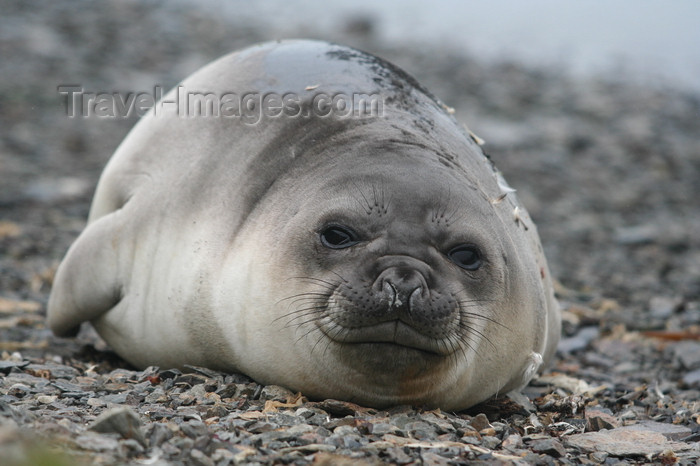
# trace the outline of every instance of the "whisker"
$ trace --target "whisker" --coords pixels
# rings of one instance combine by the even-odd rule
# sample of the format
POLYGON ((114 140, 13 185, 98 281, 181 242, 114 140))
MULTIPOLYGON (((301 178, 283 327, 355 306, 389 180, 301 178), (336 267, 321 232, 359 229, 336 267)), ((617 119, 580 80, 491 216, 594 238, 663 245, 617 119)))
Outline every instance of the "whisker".
POLYGON ((328 335, 323 334, 323 332, 321 332, 322 334, 326 336, 326 344, 323 353, 324 357, 326 353, 332 342, 337 340, 338 336, 340 336, 345 330, 344 328, 340 326, 336 326, 333 330, 334 331, 333 335, 329 337, 328 335))
POLYGON ((326 316, 322 314, 315 311, 314 312, 310 312, 304 315, 301 315, 296 318, 303 318, 317 314, 315 317, 295 324, 298 328, 303 326, 309 323, 316 322, 321 320, 326 316))
POLYGON ((387 211, 387 207, 388 207, 385 203, 385 187, 383 181, 380 187, 380 194, 381 200, 380 198, 381 207, 385 214, 387 211))
MULTIPOLYGON (((324 353, 324 356, 330 342, 331 338, 323 332, 319 332, 319 336, 316 342, 313 346, 311 350, 311 353, 313 353, 320 342, 324 340, 328 340, 326 344, 326 348, 324 348, 323 355, 324 353)), ((309 334, 312 331, 310 330, 305 336, 309 334)))
MULTIPOLYGON (((312 325, 306 332, 301 335, 297 341, 299 341, 304 338, 305 338, 310 334, 318 328, 312 325)), ((319 330, 319 335, 318 339, 310 351, 313 352, 318 344, 322 340, 326 337, 325 333, 319 330)), ((319 318, 310 320, 309 322, 317 322, 322 320, 328 316, 319 313, 319 318)))
POLYGON ((327 297, 328 295, 327 293, 315 292, 304 292, 280 299, 276 304, 280 304, 284 301, 296 298, 308 296, 314 296, 327 297))
POLYGON ((492 343, 490 339, 482 332, 468 325, 460 323, 459 327, 460 329, 472 334, 473 335, 477 335, 491 345, 491 347, 495 350, 497 350, 496 346, 492 343))
POLYGON ((393 192, 389 197, 387 201, 386 202, 385 207, 385 211, 388 211, 392 203, 393 199, 393 192))
MULTIPOLYGON (((345 283, 349 283, 350 282, 338 273, 335 271, 331 271, 331 273, 332 273, 338 277, 341 281, 341 282, 345 283)), ((338 284, 334 285, 334 289, 337 288, 338 284)))
MULTIPOLYGON (((458 301, 463 302, 485 303, 489 303, 496 302, 499 300, 493 299, 461 299, 458 301)), ((453 292, 452 294, 457 297, 463 294, 467 294, 467 288, 465 288, 457 292, 453 292)))
POLYGON ((467 351, 463 348, 465 347, 470 351, 472 351, 478 355, 478 356, 482 356, 481 355, 478 350, 473 347, 468 339, 464 336, 460 336, 459 339, 462 345, 462 350, 461 352, 464 358, 465 362, 469 362, 467 354, 467 351))
POLYGON ((324 317, 324 313, 322 312, 325 307, 321 305, 318 306, 305 308, 299 310, 292 313, 287 314, 282 317, 291 317, 285 324, 284 328, 289 328, 294 323, 298 328, 306 324, 324 317), (313 315, 317 315, 317 319, 295 323, 295 321, 306 318, 313 315))
POLYGON ((293 315, 299 311, 299 309, 304 309, 310 306, 316 305, 317 306, 322 306, 326 301, 325 299, 321 299, 314 297, 298 297, 287 306, 287 312, 284 314, 274 319, 272 322, 276 322, 283 318, 293 315), (299 304, 303 307, 298 308, 294 310, 289 310, 292 306, 299 304))
POLYGON ((499 326, 508 331, 512 332, 512 329, 506 325, 490 317, 479 314, 468 312, 464 312, 461 314, 465 317, 473 319, 481 319, 489 322, 499 326))
POLYGON ((353 182, 353 185, 364 201, 364 206, 362 203, 359 199, 354 196, 353 196, 360 205, 365 211, 369 215, 372 211, 372 206, 371 204, 363 192, 357 184, 357 183, 353 182))
MULTIPOLYGON (((312 297, 310 296, 308 297, 301 296, 296 298, 288 304, 287 309, 288 310, 294 306, 298 305, 305 306, 311 304, 322 304, 327 302, 327 299, 322 299, 318 297, 312 297)), ((291 311, 288 313, 292 313, 295 311, 291 311)))
POLYGON ((334 289, 337 285, 338 284, 329 281, 314 277, 309 277, 299 276, 297 277, 292 277, 290 278, 301 280, 306 280, 312 282, 317 282, 322 283, 329 286, 327 289, 334 289))

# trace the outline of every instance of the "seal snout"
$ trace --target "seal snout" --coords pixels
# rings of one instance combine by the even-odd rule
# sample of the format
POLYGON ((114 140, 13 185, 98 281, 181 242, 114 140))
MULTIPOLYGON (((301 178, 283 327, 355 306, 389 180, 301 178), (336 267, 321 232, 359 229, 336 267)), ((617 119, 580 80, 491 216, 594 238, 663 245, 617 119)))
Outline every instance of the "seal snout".
POLYGON ((387 313, 397 313, 399 318, 404 317, 411 317, 412 313, 424 306, 424 302, 429 296, 429 289, 425 278, 422 273, 415 268, 408 266, 394 266, 386 269, 379 275, 374 284, 374 288, 378 295, 379 301, 387 303, 387 313))

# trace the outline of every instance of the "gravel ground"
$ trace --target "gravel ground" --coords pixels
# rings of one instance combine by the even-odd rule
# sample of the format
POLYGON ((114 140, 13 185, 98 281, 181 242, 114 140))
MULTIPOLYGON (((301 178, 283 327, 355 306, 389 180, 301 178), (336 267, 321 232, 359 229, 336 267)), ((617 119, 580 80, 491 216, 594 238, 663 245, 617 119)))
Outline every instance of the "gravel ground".
POLYGON ((576 80, 560 70, 529 69, 513 63, 483 64, 465 55, 454 45, 438 52, 420 47, 390 47, 375 40, 372 18, 352 18, 329 39, 377 53, 406 69, 455 110, 457 117, 488 142, 485 147, 537 222, 564 309, 564 337, 552 371, 532 383, 520 397, 496 399, 465 412, 449 413, 405 406, 382 412, 334 400, 308 400, 281 387, 259 385, 243 376, 193 368, 185 374, 164 367, 135 371, 113 354, 88 326, 74 339, 55 339, 45 327, 45 305, 57 263, 85 224, 90 199, 100 171, 135 119, 66 118, 58 84, 79 84, 89 91, 149 91, 156 83, 167 89, 211 59, 248 44, 290 35, 314 37, 304 30, 275 33, 200 9, 149 2, 139 3, 109 1, 86 5, 76 1, 15 1, 6 2, 0 24, 0 461, 4 464, 354 464, 640 464, 696 464, 700 459, 700 149, 700 96, 667 89, 652 89, 625 84, 624 76, 604 76, 597 80, 576 80))

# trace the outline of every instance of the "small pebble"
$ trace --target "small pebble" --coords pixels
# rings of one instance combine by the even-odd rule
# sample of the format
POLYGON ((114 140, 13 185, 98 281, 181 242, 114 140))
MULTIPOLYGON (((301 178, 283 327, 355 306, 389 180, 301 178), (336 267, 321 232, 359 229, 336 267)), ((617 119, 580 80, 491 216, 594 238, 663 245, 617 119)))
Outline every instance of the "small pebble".
POLYGON ((612 414, 611 412, 607 412, 603 410, 593 409, 586 409, 585 415, 586 421, 586 431, 598 431, 602 429, 611 429, 619 427, 620 423, 612 414))
POLYGON ((475 430, 480 431, 489 427, 491 427, 488 419, 486 415, 481 413, 472 418, 471 425, 475 430))
POLYGON ((533 451, 546 454, 552 456, 556 458, 560 458, 566 456, 566 450, 560 441, 556 439, 545 439, 543 440, 539 440, 532 442, 531 446, 533 451))
POLYGON ((103 433, 117 433, 126 439, 133 438, 143 445, 147 444, 141 430, 141 422, 137 414, 131 408, 125 407, 121 407, 108 410, 100 415, 89 427, 90 430, 103 433))
POLYGON ((676 357, 684 369, 689 370, 700 369, 700 342, 693 341, 687 340, 689 341, 682 341, 676 344, 673 350, 676 357))

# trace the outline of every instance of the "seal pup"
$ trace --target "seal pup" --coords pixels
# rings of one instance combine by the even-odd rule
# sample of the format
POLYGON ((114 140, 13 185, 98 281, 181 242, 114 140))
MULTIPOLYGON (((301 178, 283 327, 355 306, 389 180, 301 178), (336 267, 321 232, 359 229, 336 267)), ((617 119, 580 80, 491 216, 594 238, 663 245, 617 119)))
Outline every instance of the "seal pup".
POLYGON ((378 57, 350 48, 318 41, 285 41, 256 45, 214 61, 185 80, 133 128, 108 163, 98 183, 87 225, 58 268, 48 306, 48 324, 57 335, 71 335, 87 320, 119 355, 137 367, 195 365, 245 373, 261 383, 282 385, 313 398, 336 398, 376 407, 410 403, 456 411, 525 385, 552 357, 560 334, 560 316, 547 266, 533 222, 479 146, 442 103, 402 70, 378 57))

